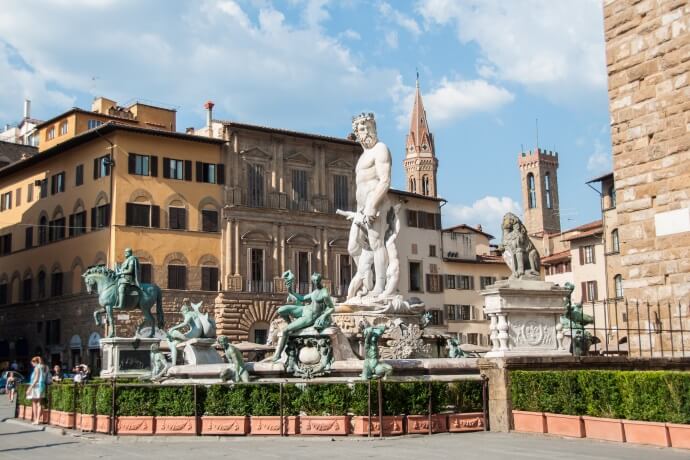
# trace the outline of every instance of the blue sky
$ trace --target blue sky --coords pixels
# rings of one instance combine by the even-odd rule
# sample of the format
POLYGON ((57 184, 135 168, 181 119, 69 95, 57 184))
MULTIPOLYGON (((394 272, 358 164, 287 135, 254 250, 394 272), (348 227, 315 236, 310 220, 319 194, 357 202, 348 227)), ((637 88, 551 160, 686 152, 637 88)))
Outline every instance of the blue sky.
POLYGON ((380 136, 394 154, 394 187, 404 189, 402 161, 417 68, 439 160, 439 193, 449 201, 444 208, 444 225, 480 223, 498 237, 498 224, 504 212, 521 210, 519 175, 516 164, 520 148, 533 149, 537 142, 535 119, 539 126, 539 147, 558 150, 562 226, 567 228, 600 218, 598 195, 584 184, 589 179, 610 170, 610 142, 602 11, 600 0, 417 0, 413 1, 345 0, 202 0, 198 1, 78 0, 4 0, 0 26, 0 124, 18 122, 24 97, 32 99, 32 116, 45 119, 74 106, 89 108, 93 97, 102 95, 124 103, 141 100, 178 108, 178 129, 204 125, 203 102, 213 99, 217 118, 337 136, 347 135, 352 115, 364 111, 376 112, 380 136))

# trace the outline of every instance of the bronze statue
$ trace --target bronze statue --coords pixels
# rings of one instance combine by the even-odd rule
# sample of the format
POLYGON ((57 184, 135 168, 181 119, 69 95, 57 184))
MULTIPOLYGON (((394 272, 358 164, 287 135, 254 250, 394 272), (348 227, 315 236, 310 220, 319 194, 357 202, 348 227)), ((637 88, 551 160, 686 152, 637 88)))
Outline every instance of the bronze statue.
POLYGON ((164 355, 160 350, 159 344, 155 343, 150 346, 150 351, 151 371, 150 380, 155 381, 160 380, 165 374, 165 373, 170 366, 166 359, 164 355))
POLYGON ((526 228, 517 216, 511 213, 506 213, 502 220, 503 238, 501 243, 498 247, 498 250, 503 253, 503 257, 507 264, 511 270, 511 279, 540 279, 540 257, 536 248, 528 236, 526 228))
POLYGON ((392 374, 393 369, 391 365, 380 362, 380 356, 378 346, 379 339, 385 332, 385 325, 379 326, 369 326, 363 328, 365 355, 361 377, 366 380, 384 378, 392 374))
POLYGON ((121 265, 115 267, 115 273, 118 277, 117 281, 118 289, 118 299, 117 308, 124 308, 127 291, 140 293, 140 284, 139 280, 140 276, 140 267, 138 258, 134 256, 131 248, 126 248, 124 252, 125 259, 121 265))
POLYGON ((448 358, 458 358, 467 357, 467 354, 460 348, 458 340, 454 338, 446 338, 446 347, 448 350, 448 358))
POLYGON ((590 315, 584 313, 583 308, 581 303, 572 305, 571 297, 575 286, 571 283, 567 282, 564 286, 569 292, 564 298, 564 302, 565 314, 560 317, 560 321, 563 327, 563 331, 564 335, 569 335, 571 338, 570 352, 575 356, 581 356, 589 354, 590 347, 594 344, 600 343, 600 339, 589 332, 586 327, 594 322, 594 318, 590 315))
POLYGON ((319 331, 331 325, 331 315, 334 310, 334 305, 327 289, 323 287, 321 274, 314 273, 311 278, 313 288, 312 292, 303 296, 294 291, 295 276, 289 269, 283 275, 288 292, 288 301, 293 300, 294 304, 284 305, 278 308, 277 313, 288 323, 281 333, 272 361, 275 362, 279 361, 289 336, 297 332, 312 326, 319 331))
POLYGON ((236 383, 241 382, 245 383, 249 381, 249 375, 244 363, 242 354, 230 341, 227 337, 223 336, 218 338, 218 342, 224 350, 227 359, 230 366, 221 372, 220 377, 222 381, 231 380, 236 383))

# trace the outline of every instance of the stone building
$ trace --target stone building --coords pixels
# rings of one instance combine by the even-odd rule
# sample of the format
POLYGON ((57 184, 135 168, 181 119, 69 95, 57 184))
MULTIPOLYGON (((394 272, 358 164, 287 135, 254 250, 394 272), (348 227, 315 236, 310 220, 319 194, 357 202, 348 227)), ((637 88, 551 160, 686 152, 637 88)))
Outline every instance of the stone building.
POLYGON ((604 21, 611 119, 613 164, 623 286, 626 298, 643 301, 681 301, 686 304, 690 293, 690 175, 690 104, 688 100, 690 63, 687 58, 690 47, 690 5, 684 1, 637 2, 630 0, 605 0, 604 5, 604 21))
POLYGON ((36 128, 41 123, 41 121, 31 117, 31 101, 27 99, 24 102, 24 107, 23 118, 18 122, 16 126, 6 125, 3 131, 0 132, 0 141, 10 143, 36 147, 39 143, 39 139, 36 128))
POLYGON ((406 173, 407 183, 407 191, 425 196, 438 197, 437 179, 438 160, 436 156, 433 136, 430 131, 419 84, 417 79, 414 102, 411 114, 410 126, 406 140, 406 150, 403 165, 406 173))

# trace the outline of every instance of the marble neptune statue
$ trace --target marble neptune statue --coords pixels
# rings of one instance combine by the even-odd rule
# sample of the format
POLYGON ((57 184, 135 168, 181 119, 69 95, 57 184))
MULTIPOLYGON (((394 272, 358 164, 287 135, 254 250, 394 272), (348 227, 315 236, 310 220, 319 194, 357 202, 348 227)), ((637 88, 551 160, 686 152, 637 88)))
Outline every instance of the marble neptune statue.
POLYGON ((363 114, 353 118, 352 127, 357 140, 363 146, 363 152, 356 165, 356 212, 338 210, 337 212, 352 221, 348 242, 348 251, 357 265, 357 270, 348 288, 348 302, 356 298, 366 298, 370 301, 386 302, 396 293, 399 274, 399 262, 395 242, 400 226, 398 215, 400 206, 391 204, 388 195, 391 183, 391 153, 385 144, 378 139, 373 113, 363 114))

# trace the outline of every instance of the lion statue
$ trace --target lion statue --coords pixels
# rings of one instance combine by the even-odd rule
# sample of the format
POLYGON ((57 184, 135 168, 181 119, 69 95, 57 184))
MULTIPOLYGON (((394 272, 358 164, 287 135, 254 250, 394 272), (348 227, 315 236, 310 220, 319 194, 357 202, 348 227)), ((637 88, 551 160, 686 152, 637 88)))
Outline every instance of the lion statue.
POLYGON ((540 279, 540 255, 531 240, 529 239, 526 228, 519 218, 512 213, 506 213, 502 219, 503 239, 497 250, 502 251, 504 260, 511 270, 512 273, 510 279, 540 279))

